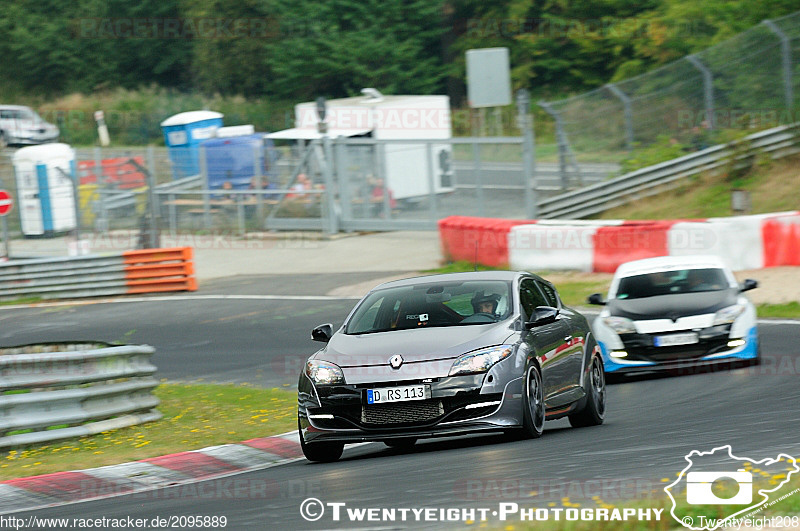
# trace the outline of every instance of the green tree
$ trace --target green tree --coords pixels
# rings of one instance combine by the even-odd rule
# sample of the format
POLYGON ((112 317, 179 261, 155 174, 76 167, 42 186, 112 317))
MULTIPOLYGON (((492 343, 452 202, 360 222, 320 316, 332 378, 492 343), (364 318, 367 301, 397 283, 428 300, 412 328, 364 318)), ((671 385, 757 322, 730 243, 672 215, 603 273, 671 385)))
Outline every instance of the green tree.
POLYGON ((179 16, 177 0, 140 0, 136 3, 119 0, 80 0, 73 2, 63 2, 59 0, 12 0, 0 4, 0 54, 4 59, 4 82, 7 87, 47 94, 55 94, 119 86, 132 87, 156 82, 166 86, 183 86, 188 78, 191 42, 186 40, 142 39, 120 33, 120 22, 140 18, 175 18, 179 16))
POLYGON ((277 0, 273 3, 253 0, 234 4, 219 0, 197 0, 190 12, 197 12, 201 6, 223 16, 235 18, 263 17, 271 30, 266 37, 203 40, 197 43, 195 51, 195 72, 198 83, 206 92, 241 93, 247 95, 265 95, 280 99, 306 99, 321 95, 336 97, 350 95, 367 86, 373 86, 388 93, 430 93, 442 91, 445 73, 442 60, 441 37, 443 33, 441 2, 390 0, 313 0, 301 3, 277 0))

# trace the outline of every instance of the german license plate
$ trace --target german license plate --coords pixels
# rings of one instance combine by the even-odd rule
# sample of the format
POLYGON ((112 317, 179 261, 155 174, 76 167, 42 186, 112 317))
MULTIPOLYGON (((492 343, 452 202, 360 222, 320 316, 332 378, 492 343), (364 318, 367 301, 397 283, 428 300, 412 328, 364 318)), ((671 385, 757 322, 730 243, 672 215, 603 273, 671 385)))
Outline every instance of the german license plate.
POLYGON ((698 335, 695 333, 683 333, 679 334, 674 334, 658 336, 654 336, 654 344, 656 347, 667 346, 674 346, 694 344, 699 343, 698 335))
POLYGON ((367 389, 367 404, 379 404, 406 401, 419 400, 423 400, 431 397, 430 387, 426 385, 407 386, 373 389, 367 389))

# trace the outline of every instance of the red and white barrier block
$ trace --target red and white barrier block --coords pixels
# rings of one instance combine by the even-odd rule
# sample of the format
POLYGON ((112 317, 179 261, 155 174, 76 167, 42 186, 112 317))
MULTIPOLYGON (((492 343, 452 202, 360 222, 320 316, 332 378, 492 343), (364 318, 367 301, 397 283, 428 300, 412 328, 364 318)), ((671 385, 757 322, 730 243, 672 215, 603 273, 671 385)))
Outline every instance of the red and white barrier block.
POLYGON ((648 257, 708 254, 719 256, 734 270, 756 269, 782 265, 800 265, 800 211, 782 213, 692 220, 653 220, 635 221, 605 220, 543 220, 535 221, 493 220, 482 218, 451 217, 440 221, 440 233, 445 257, 452 260, 468 260, 491 266, 507 266, 513 269, 532 270, 575 270, 591 272, 613 272, 624 262, 648 257))

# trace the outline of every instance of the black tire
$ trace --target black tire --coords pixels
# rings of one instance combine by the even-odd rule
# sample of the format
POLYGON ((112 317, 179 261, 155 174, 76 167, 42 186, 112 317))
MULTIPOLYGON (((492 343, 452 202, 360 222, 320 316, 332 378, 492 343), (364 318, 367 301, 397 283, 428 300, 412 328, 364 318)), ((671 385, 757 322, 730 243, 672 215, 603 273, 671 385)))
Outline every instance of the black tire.
POLYGON ((523 435, 529 438, 538 438, 542 436, 545 418, 545 410, 544 397, 541 372, 539 368, 535 363, 531 363, 526 370, 524 382, 525 387, 523 395, 523 435))
POLYGON ((588 387, 586 390, 587 395, 585 405, 583 409, 569 416, 570 426, 577 427, 583 427, 594 426, 603 424, 606 408, 606 397, 605 376, 603 363, 599 356, 593 356, 589 376, 586 383, 588 387))
POLYGON ((762 362, 761 354, 760 343, 758 343, 756 355, 756 357, 749 360, 749 365, 752 366, 760 366, 762 362))
POLYGON ((391 448, 404 449, 411 449, 416 443, 417 439, 413 437, 402 437, 404 438, 388 439, 383 441, 385 445, 391 448))
POLYGON ((299 420, 298 422, 298 428, 301 446, 304 455, 309 461, 316 462, 333 462, 338 460, 341 456, 343 452, 344 444, 336 442, 328 442, 306 443, 303 438, 302 432, 299 428, 299 420))

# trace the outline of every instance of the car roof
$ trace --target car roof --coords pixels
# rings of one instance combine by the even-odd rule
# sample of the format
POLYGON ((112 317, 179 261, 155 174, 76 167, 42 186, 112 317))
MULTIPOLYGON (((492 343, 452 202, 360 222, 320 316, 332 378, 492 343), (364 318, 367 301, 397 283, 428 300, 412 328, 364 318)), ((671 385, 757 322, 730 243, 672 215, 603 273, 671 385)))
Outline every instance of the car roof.
POLYGON ((687 255, 685 256, 665 256, 638 260, 627 262, 619 266, 615 274, 618 277, 624 277, 660 271, 667 271, 683 269, 693 269, 716 268, 727 269, 726 265, 719 257, 712 255, 687 255))
POLYGON ((0 104, 0 109, 7 110, 30 110, 31 108, 27 106, 15 105, 10 105, 0 104))
POLYGON ((375 287, 372 291, 389 288, 407 286, 448 282, 461 282, 478 280, 495 281, 504 281, 509 282, 519 277, 526 276, 530 276, 541 280, 537 275, 525 272, 515 271, 500 271, 484 271, 438 274, 419 276, 386 282, 375 287))

